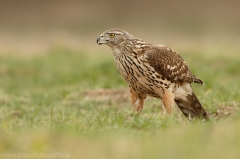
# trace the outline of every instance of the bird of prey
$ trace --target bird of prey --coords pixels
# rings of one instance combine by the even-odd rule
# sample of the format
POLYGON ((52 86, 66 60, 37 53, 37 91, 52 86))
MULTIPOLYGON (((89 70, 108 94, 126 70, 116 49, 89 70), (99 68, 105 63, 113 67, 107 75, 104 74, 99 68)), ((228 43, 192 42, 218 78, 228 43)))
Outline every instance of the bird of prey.
POLYGON ((97 44, 99 45, 103 44, 107 45, 112 49, 116 66, 120 74, 129 85, 133 108, 135 113, 140 114, 142 110, 146 97, 150 96, 162 99, 162 106, 163 114, 173 114, 174 110, 174 103, 176 103, 184 115, 186 117, 190 119, 197 118, 208 119, 208 115, 202 106, 191 87, 192 82, 198 83, 202 85, 204 84, 200 79, 193 75, 190 69, 181 56, 172 49, 163 45, 156 45, 148 43, 138 38, 136 38, 124 30, 118 29, 111 29, 102 33, 97 39, 97 44))

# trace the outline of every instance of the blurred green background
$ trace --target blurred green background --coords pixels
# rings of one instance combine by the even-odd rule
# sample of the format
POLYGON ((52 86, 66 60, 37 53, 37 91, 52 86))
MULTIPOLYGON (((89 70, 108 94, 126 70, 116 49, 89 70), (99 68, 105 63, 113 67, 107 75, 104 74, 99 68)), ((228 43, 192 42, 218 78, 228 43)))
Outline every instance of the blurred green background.
MULTIPOLYGON (((118 1, 105 0, 101 1, 88 1, 81 0, 77 1, 69 0, 70 1, 58 0, 45 1, 39 0, 19 0, 0 0, 0 52, 12 52, 31 53, 29 54, 46 52, 49 48, 59 45, 69 47, 72 49, 96 49, 95 41, 98 35, 104 31, 111 28, 120 28, 126 30, 135 36, 146 40, 152 43, 164 44, 176 48, 174 49, 193 47, 197 47, 204 50, 211 48, 215 49, 220 46, 230 49, 233 49, 239 45, 240 31, 240 19, 239 8, 240 2, 236 0, 232 0, 226 1, 222 0, 216 1, 192 1, 188 0, 178 1, 139 1, 135 0, 129 1, 126 0, 118 1)), ((98 49, 107 49, 104 47, 98 49)))
MULTIPOLYGON (((223 1, 192 1, 188 0, 178 1, 125 1, 110 1, 34 0, 0 0, 0 158, 30 158, 25 156, 20 157, 12 156, 21 153, 42 153, 46 155, 38 158, 47 158, 46 153, 67 153, 72 158, 89 159, 96 158, 100 159, 113 158, 122 159, 177 158, 182 159, 193 158, 197 159, 208 158, 226 158, 237 159, 240 155, 240 114, 240 78, 239 74, 240 62, 240 16, 239 11, 240 1, 223 1), (191 122, 185 119, 177 108, 173 117, 162 117, 160 107, 160 101, 152 98, 146 102, 143 111, 140 116, 136 116, 132 112, 127 85, 117 72, 114 62, 112 52, 107 46, 100 46, 96 45, 96 39, 101 33, 110 28, 118 28, 123 29, 135 36, 151 43, 167 45, 177 51, 185 60, 195 75, 205 81, 205 87, 195 84, 191 85, 210 117, 210 122, 203 122, 198 120, 191 122)), ((57 155, 55 158, 68 158, 57 155)))

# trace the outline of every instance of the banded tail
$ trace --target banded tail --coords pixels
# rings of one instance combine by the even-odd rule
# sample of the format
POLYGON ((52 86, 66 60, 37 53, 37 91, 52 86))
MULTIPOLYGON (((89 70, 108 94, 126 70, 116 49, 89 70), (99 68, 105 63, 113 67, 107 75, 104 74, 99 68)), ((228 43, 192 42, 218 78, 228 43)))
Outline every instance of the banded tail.
POLYGON ((176 99, 175 97, 175 101, 178 106, 182 112, 185 116, 185 117, 190 118, 200 118, 208 120, 209 119, 207 114, 203 107, 202 106, 198 99, 194 93, 193 91, 192 94, 187 95, 187 101, 183 99, 178 99, 180 98, 176 99))

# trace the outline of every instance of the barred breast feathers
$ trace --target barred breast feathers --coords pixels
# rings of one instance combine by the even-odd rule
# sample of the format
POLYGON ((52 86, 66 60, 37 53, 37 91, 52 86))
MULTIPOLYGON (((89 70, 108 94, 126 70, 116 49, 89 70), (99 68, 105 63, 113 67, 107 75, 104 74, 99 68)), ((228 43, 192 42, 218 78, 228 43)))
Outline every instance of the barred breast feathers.
POLYGON ((166 46, 162 45, 154 45, 146 42, 141 39, 137 38, 132 38, 133 36, 129 34, 131 38, 127 38, 124 43, 120 46, 113 49, 114 54, 118 55, 122 54, 129 55, 135 58, 144 55, 145 59, 149 62, 150 66, 154 68, 156 72, 166 77, 168 80, 176 82, 187 82, 191 83, 193 82, 198 83, 203 85, 204 84, 201 79, 200 79, 193 75, 190 69, 181 56, 176 52, 172 49, 166 46))

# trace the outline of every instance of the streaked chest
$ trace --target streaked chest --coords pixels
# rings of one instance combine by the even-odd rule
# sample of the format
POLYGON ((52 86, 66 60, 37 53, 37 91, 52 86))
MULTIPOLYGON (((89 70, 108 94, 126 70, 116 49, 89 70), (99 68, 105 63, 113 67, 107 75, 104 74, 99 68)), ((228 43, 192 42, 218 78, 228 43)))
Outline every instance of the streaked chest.
POLYGON ((168 86, 168 81, 162 82, 161 75, 157 74, 155 70, 151 67, 143 56, 142 57, 130 56, 123 55, 121 56, 115 56, 115 60, 117 68, 122 77, 123 77, 130 87, 134 89, 137 93, 142 94, 147 94, 151 96, 158 97, 160 93, 161 95, 163 91, 163 88, 168 86))

